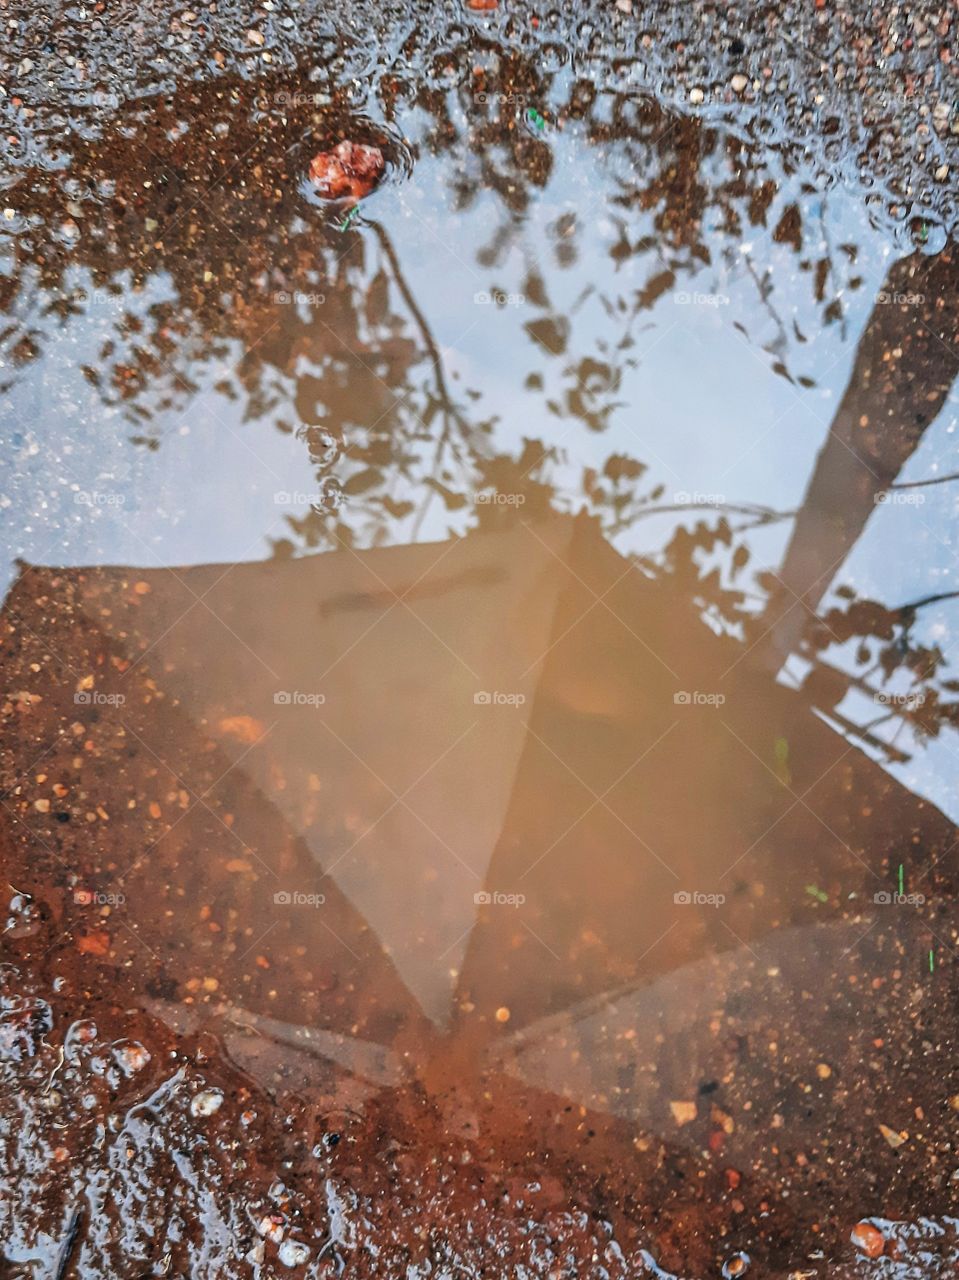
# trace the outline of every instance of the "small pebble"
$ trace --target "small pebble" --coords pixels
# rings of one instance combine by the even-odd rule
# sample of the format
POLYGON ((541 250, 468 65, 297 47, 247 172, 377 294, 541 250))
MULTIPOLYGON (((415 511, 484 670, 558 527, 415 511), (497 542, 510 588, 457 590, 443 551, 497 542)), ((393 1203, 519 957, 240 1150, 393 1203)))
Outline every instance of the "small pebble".
POLYGON ((730 84, 733 90, 738 94, 743 93, 748 84, 748 79, 743 73, 738 73, 732 77, 730 84))
POLYGON ((209 1116, 218 1111, 224 1100, 222 1092, 218 1090, 204 1090, 194 1096, 190 1105, 191 1113, 195 1116, 209 1116))
POLYGON ((694 1101, 679 1100, 670 1102, 670 1109, 677 1125, 681 1126, 693 1122, 697 1117, 697 1107, 694 1101))
POLYGON ((281 1245, 278 1252, 279 1259, 285 1266, 292 1268, 306 1263, 310 1257, 310 1248, 302 1242, 291 1240, 286 1240, 281 1245))
POLYGON ((880 1123, 878 1127, 883 1137, 890 1147, 895 1149, 903 1145, 907 1140, 907 1135, 896 1131, 884 1124, 880 1123))
POLYGON ((751 1261, 749 1255, 743 1252, 737 1252, 725 1261, 722 1268, 722 1275, 725 1280, 733 1280, 746 1274, 751 1261))
POLYGON ((703 103, 705 95, 703 90, 697 87, 690 90, 689 97, 690 102, 697 105, 703 103))
POLYGON ((879 1257, 883 1254, 885 1247, 885 1238, 879 1230, 869 1222, 861 1221, 853 1229, 850 1237, 852 1242, 869 1257, 874 1259, 879 1257))
POLYGON ((151 1056, 144 1046, 138 1042, 130 1041, 114 1045, 114 1055, 118 1064, 125 1074, 129 1076, 141 1070, 150 1062, 151 1056))

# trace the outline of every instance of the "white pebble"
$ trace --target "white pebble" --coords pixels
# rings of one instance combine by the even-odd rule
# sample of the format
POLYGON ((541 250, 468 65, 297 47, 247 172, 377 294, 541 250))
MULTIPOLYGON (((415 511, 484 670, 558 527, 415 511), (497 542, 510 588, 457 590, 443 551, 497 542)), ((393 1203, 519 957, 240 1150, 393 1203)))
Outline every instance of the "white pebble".
POLYGON ((697 87, 690 90, 689 97, 690 102, 697 105, 703 103, 705 95, 703 90, 697 87))
POLYGON ((310 1257, 310 1248, 301 1242, 287 1239, 280 1247, 278 1252, 279 1260, 288 1267, 292 1268, 306 1263, 310 1257))
POLYGON ((205 1090, 195 1095, 191 1101, 190 1108, 193 1116, 209 1116, 218 1111, 224 1100, 222 1092, 218 1090, 205 1090))
POLYGON ((743 73, 736 73, 731 80, 731 87, 737 94, 741 94, 746 88, 748 84, 748 79, 743 73))

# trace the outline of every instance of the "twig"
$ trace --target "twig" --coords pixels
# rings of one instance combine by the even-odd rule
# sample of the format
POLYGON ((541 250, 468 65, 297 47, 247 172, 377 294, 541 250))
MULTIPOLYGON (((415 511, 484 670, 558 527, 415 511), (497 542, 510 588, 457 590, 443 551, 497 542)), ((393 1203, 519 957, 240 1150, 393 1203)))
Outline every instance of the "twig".
POLYGON ((959 479, 959 472, 955 472, 939 477, 910 482, 900 482, 891 484, 887 486, 888 490, 899 490, 931 486, 946 483, 959 479))
POLYGON ((60 1252, 53 1280, 64 1280, 78 1238, 82 1212, 81 1207, 75 1207, 67 1227, 67 1231, 60 1252))
POLYGON ((914 601, 892 608, 891 612, 902 614, 911 613, 930 604, 952 599, 959 597, 959 591, 951 591, 932 594, 914 601))
MULTIPOLYGON (((373 229, 390 264, 397 286, 419 329, 433 366, 438 396, 443 412, 443 429, 437 441, 432 468, 434 474, 438 469, 443 451, 450 438, 450 423, 455 421, 465 433, 469 427, 455 406, 446 383, 441 355, 429 326, 406 280, 394 248, 384 228, 376 220, 369 220, 366 225, 373 229)), ((430 488, 414 524, 411 540, 415 541, 430 502, 435 492, 430 488)))
POLYGON ((757 525, 795 518, 797 511, 778 512, 765 507, 725 503, 691 502, 690 503, 662 505, 653 507, 641 508, 631 516, 631 521, 647 515, 681 512, 688 510, 706 509, 745 515, 756 517, 757 525))

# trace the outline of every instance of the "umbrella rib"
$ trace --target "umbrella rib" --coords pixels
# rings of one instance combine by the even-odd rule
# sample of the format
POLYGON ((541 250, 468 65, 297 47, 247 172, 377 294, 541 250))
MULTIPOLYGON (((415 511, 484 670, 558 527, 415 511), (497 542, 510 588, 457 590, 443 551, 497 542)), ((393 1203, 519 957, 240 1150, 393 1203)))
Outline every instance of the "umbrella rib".
MULTIPOLYGON (((594 602, 602 605, 677 681, 681 678, 658 653, 622 619, 606 601, 605 597, 617 587, 634 569, 634 565, 629 561, 625 570, 602 594, 598 595, 587 582, 538 535, 528 521, 520 521, 521 525, 564 567, 574 576, 577 580, 594 598, 594 602)), ((542 656, 527 669, 528 671, 538 664, 554 645, 550 647, 542 656)))

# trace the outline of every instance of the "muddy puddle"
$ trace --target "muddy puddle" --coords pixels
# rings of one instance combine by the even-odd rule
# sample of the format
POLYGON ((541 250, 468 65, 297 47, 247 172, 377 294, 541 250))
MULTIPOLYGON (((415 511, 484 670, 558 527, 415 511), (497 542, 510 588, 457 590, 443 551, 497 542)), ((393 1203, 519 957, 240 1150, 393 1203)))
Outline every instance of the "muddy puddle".
POLYGON ((956 854, 959 847, 956 519, 959 492, 956 16, 950 7, 640 5, 638 1, 543 10, 506 3, 334 8, 272 0, 171 12, 144 5, 5 8, 2 116, 0 772, 0 1226, 3 1278, 370 1276, 381 1280, 946 1277, 959 1270, 956 854))

